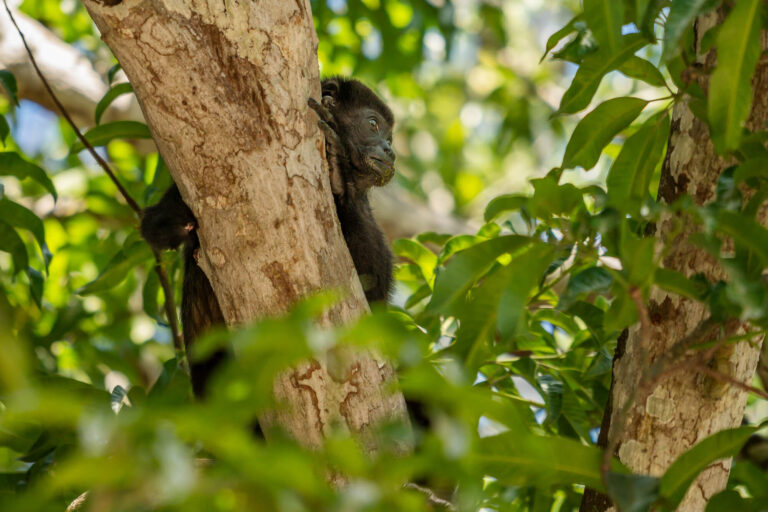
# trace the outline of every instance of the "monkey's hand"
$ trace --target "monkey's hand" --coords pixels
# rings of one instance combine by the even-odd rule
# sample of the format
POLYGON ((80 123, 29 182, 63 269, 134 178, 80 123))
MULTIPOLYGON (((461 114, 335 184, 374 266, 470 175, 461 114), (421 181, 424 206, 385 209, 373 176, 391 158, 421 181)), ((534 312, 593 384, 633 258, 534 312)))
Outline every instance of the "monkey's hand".
POLYGON ((330 178, 332 193, 337 196, 342 196, 345 192, 345 186, 342 173, 341 162, 346 159, 346 152, 340 139, 334 128, 336 124, 334 117, 329 108, 332 104, 332 98, 328 97, 324 97, 321 104, 309 97, 308 104, 317 114, 319 118, 318 125, 325 135, 326 145, 326 159, 328 163, 330 172, 330 178))

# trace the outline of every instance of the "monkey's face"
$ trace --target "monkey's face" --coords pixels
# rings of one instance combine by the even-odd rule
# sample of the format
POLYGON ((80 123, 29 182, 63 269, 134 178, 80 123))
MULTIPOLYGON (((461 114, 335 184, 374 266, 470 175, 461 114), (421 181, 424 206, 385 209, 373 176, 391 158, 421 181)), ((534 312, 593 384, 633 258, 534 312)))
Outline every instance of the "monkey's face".
POLYGON ((361 188, 386 185, 392 178, 395 172, 394 164, 395 160, 395 155, 391 145, 392 137, 392 127, 380 113, 370 108, 361 108, 347 113, 341 120, 341 128, 344 133, 342 137, 346 144, 351 164, 355 171, 354 181, 361 188))

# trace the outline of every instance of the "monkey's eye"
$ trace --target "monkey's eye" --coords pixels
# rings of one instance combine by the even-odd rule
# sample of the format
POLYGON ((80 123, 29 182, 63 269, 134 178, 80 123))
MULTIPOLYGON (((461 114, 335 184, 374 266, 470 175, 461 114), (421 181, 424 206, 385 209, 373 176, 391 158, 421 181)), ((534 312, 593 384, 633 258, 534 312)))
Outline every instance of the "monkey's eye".
POLYGON ((378 132, 379 131, 379 127, 377 122, 375 119, 371 118, 369 121, 371 127, 374 132, 378 132))

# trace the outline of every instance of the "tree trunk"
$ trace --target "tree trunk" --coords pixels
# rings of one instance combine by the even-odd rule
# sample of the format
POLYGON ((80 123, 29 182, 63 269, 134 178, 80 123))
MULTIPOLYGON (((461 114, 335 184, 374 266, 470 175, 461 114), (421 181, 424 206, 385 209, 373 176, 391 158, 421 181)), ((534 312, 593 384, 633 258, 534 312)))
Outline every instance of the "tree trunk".
MULTIPOLYGON (((306 107, 309 96, 320 98, 316 44, 309 0, 263 0, 259 2, 195 2, 188 0, 141 0, 108 5, 86 0, 86 7, 132 83, 153 137, 185 201, 197 217, 202 248, 198 262, 210 279, 228 324, 234 326, 286 312, 297 300, 323 289, 340 289, 346 294, 341 302, 325 314, 321 322, 326 325, 349 323, 367 311, 367 305, 339 226, 322 156, 324 145, 315 114, 306 107)), ((405 406, 401 393, 391 393, 386 383, 395 377, 391 365, 371 355, 358 355, 339 373, 328 374, 324 361, 312 361, 277 378, 274 388, 275 397, 289 406, 260 419, 265 427, 277 424, 310 448, 318 446, 330 425, 346 425, 370 451, 376 448, 371 429, 380 420, 404 417, 405 406)))
MULTIPOLYGON (((642 403, 635 403, 627 415, 624 431, 614 431, 622 407, 637 387, 647 356, 653 362, 690 333, 708 316, 708 306, 653 288, 649 298, 648 352, 646 357, 641 347, 643 333, 640 324, 630 328, 625 354, 615 361, 609 438, 616 440, 618 456, 633 472, 658 476, 681 454, 701 440, 720 430, 740 426, 748 394, 742 389, 710 378, 683 366, 656 385, 642 403)), ((700 206, 714 200, 716 183, 722 171, 734 163, 715 155, 707 125, 692 114, 687 102, 683 101, 674 107, 668 153, 664 163, 659 190, 659 200, 669 204, 686 193, 700 206)), ((669 253, 663 260, 664 267, 680 271, 689 277, 702 272, 712 281, 728 279, 726 273, 714 258, 690 242, 689 238, 697 230, 696 225, 669 214, 657 226, 656 235, 660 241, 669 241, 669 253)), ((760 352, 760 338, 752 345, 746 341, 721 347, 713 359, 714 369, 741 382, 749 383, 754 375, 760 352)), ((709 499, 724 488, 728 479, 731 461, 724 460, 714 463, 698 476, 677 511, 703 511, 709 499)), ((763 56, 759 61, 753 82, 755 92, 749 126, 761 130, 768 118, 768 60, 763 56)), ((746 332, 749 328, 748 324, 733 320, 721 331, 712 328, 703 339, 718 339, 746 332)), ((708 29, 722 21, 721 14, 713 13, 697 19, 697 44, 708 29)), ((600 503, 591 493, 583 502, 582 511, 602 511, 609 508, 609 502, 600 503)), ((713 69, 717 52, 711 51, 697 59, 704 69, 713 69)), ((706 92, 708 77, 701 73, 694 77, 706 92)), ((762 209, 758 219, 764 224, 768 221, 767 210, 762 209)), ((762 35, 762 48, 766 48, 766 36, 762 35)))

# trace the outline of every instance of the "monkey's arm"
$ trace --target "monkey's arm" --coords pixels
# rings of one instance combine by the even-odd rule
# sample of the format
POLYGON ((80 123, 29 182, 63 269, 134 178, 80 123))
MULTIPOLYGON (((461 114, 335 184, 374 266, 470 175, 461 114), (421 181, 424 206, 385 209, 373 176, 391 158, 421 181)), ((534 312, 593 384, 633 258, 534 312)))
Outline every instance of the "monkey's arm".
POLYGON ((324 133, 326 142, 326 159, 329 165, 330 171, 330 177, 332 193, 337 196, 343 196, 346 191, 342 168, 342 164, 347 158, 346 152, 342 143, 335 129, 336 122, 333 115, 329 109, 332 99, 329 97, 324 97, 321 104, 309 97, 308 104, 317 114, 319 118, 318 125, 324 133))
POLYGON ((196 221, 192 212, 182 200, 178 187, 174 184, 166 192, 158 203, 145 209, 141 222, 141 234, 154 249, 159 250, 176 249, 181 243, 193 243, 195 235, 196 221))

